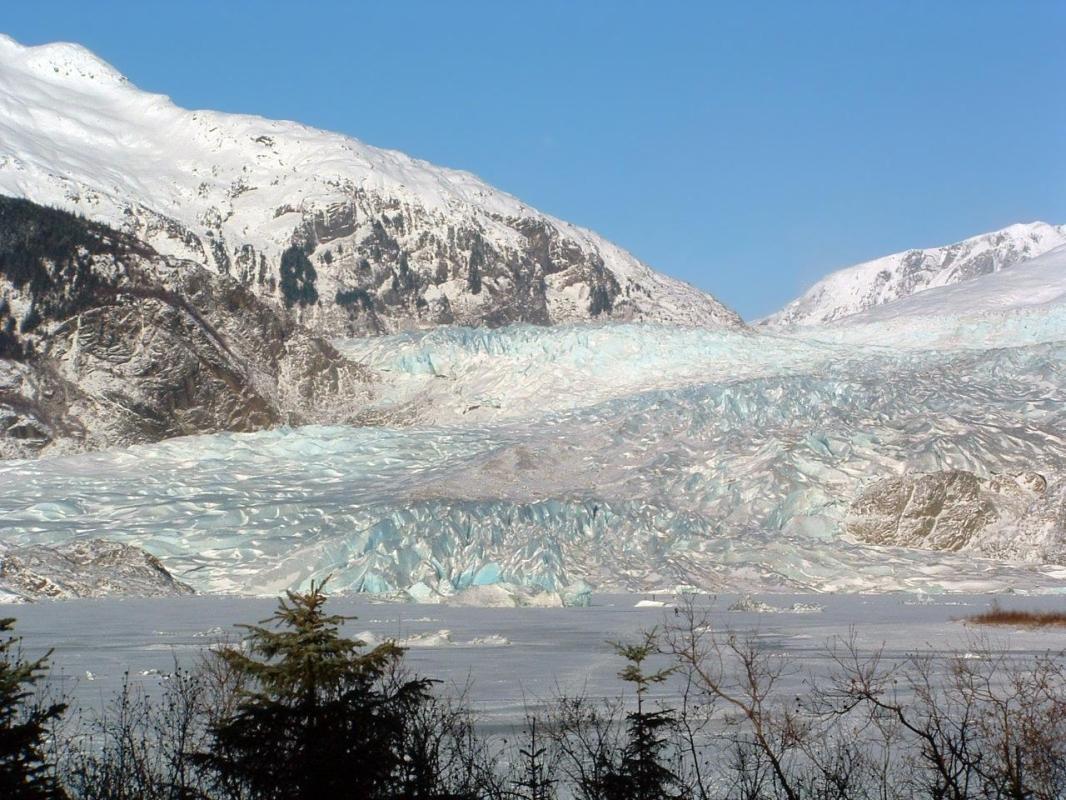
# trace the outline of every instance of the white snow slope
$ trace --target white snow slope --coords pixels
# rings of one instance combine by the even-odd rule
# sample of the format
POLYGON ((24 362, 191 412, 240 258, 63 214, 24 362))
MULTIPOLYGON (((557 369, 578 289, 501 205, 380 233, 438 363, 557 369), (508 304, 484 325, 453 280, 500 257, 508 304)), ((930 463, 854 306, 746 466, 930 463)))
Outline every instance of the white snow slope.
POLYGON ((776 327, 822 325, 912 295, 943 286, 961 283, 1008 268, 1066 244, 1066 227, 1035 222, 1015 225, 942 247, 910 250, 869 261, 833 273, 819 281, 800 297, 760 322, 765 326, 776 327))
MULTIPOLYGON (((333 300, 337 292, 367 290, 378 299, 378 330, 425 326, 444 320, 479 324, 515 296, 515 282, 545 283, 543 322, 577 321, 596 316, 707 326, 740 326, 737 315, 694 287, 656 273, 626 252, 591 232, 545 215, 465 172, 440 168, 397 152, 372 147, 350 138, 293 123, 225 113, 182 110, 164 96, 140 91, 109 65, 78 45, 59 43, 27 48, 0 34, 0 192, 77 212, 139 236, 164 254, 189 258, 233 275, 262 295, 278 299, 280 254, 295 244, 306 247, 318 272, 318 303, 296 311, 313 330, 335 333, 368 325, 333 300), (597 285, 612 297, 607 311, 595 309, 597 285), (406 289, 407 296, 383 300, 390 286, 406 289), (480 286, 477 259, 488 260, 480 269, 489 273, 480 286)), ((521 306, 504 309, 501 319, 529 319, 521 306)))
POLYGON ((988 349, 1028 342, 1054 341, 1065 337, 1062 327, 1062 309, 1066 301, 1066 248, 1064 244, 1009 269, 985 275, 970 281, 937 287, 881 305, 828 324, 795 328, 793 332, 798 338, 904 347, 988 349))

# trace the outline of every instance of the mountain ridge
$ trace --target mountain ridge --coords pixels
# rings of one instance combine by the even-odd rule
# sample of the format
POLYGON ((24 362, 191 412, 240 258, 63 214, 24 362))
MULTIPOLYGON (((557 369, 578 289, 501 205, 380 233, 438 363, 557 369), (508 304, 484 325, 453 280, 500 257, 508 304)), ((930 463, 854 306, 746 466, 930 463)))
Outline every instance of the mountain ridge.
POLYGON ((162 254, 193 260, 237 279, 263 299, 287 306, 304 325, 325 336, 355 335, 450 324, 558 323, 595 319, 645 320, 706 327, 743 327, 740 316, 697 288, 660 274, 593 232, 542 213, 473 176, 296 123, 211 111, 185 111, 163 96, 141 91, 105 62, 78 45, 59 44, 25 47, 3 36, 0 51, 0 192, 79 212, 140 238, 162 254))
POLYGON ((951 244, 925 248, 913 248, 856 264, 827 274, 801 295, 778 311, 756 322, 761 327, 781 328, 815 326, 836 322, 876 307, 883 306, 927 290, 969 281, 1033 259, 1066 244, 1066 226, 1037 221, 1029 223, 1017 223, 998 230, 975 235, 951 244))

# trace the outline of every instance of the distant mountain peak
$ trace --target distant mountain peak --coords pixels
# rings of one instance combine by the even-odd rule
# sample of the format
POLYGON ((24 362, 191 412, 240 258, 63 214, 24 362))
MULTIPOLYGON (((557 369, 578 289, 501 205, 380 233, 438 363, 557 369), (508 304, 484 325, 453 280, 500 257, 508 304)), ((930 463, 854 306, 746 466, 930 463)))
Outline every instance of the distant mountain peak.
POLYGON ((25 70, 56 81, 91 81, 103 84, 132 86, 126 77, 110 64, 79 44, 68 42, 57 42, 31 47, 22 45, 8 35, 0 34, 0 57, 6 65, 19 65, 25 70))
POLYGON ((858 264, 830 274, 816 283, 801 296, 760 323, 772 327, 808 326, 829 323, 930 289, 964 282, 1003 270, 1042 255, 1066 243, 1066 227, 1037 222, 1013 224, 997 231, 982 234, 945 246, 909 250, 858 264))

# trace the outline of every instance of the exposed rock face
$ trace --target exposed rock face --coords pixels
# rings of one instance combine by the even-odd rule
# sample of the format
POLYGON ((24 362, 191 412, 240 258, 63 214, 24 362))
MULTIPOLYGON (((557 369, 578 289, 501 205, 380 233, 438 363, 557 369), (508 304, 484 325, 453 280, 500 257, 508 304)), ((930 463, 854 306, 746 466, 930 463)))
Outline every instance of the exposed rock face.
POLYGON ((846 533, 865 543, 949 551, 972 550, 980 554, 1008 558, 1026 556, 1032 560, 1034 548, 1044 548, 1051 558, 1062 558, 1061 540, 1066 529, 1066 516, 1059 492, 1049 492, 1048 480, 1039 473, 1027 472, 1011 475, 998 474, 986 479, 964 470, 947 470, 921 475, 909 475, 886 478, 871 485, 852 503, 845 521, 846 533))
POLYGON ((141 241, 71 215, 9 198, 0 198, 0 457, 30 457, 46 451, 71 450, 149 442, 179 435, 219 431, 249 431, 280 424, 354 419, 368 394, 368 373, 233 280, 213 274, 191 262, 162 257, 141 241))
POLYGON ((168 99, 138 90, 114 69, 79 46, 63 44, 26 48, 0 35, 0 106, 6 110, 0 153, 0 192, 76 211, 143 239, 160 252, 190 259, 238 282, 259 298, 290 308, 315 333, 330 336, 380 332, 450 323, 496 326, 518 321, 542 324, 588 320, 646 320, 712 327, 743 325, 736 314, 696 288, 659 274, 598 235, 543 214, 465 172, 445 169, 345 137, 286 122, 175 107, 168 99))
POLYGON ((73 541, 57 547, 37 546, 18 547, 0 551, 0 593, 10 599, 30 600, 43 598, 62 599, 85 597, 126 596, 154 597, 189 595, 193 590, 173 577, 155 557, 136 547, 100 539, 73 541))
MULTIPOLYGON (((319 213, 297 229, 298 253, 306 250, 320 289, 312 302, 301 296, 291 299, 282 286, 282 296, 309 325, 337 333, 356 334, 388 332, 410 327, 447 324, 500 326, 516 322, 547 324, 592 319, 640 319, 650 316, 644 309, 645 293, 655 290, 655 279, 646 285, 618 279, 598 251, 583 247, 543 219, 491 216, 492 224, 510 232, 502 239, 476 227, 457 226, 417 205, 395 203, 353 188, 350 205, 335 218, 319 213)), ((691 314, 678 310, 678 321, 701 324, 700 311, 718 312, 701 301, 691 314)))

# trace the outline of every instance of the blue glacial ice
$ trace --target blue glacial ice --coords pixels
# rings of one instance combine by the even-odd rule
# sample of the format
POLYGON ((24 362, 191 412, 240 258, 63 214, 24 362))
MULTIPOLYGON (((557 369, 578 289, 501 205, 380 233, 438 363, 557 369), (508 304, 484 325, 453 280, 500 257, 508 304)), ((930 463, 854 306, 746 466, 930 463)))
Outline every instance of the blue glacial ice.
POLYGON ((334 590, 400 593, 426 598, 496 582, 556 590, 581 583, 629 591, 688 583, 710 590, 924 591, 1057 590, 1066 574, 1060 567, 989 560, 974 552, 944 553, 861 545, 842 535, 841 516, 862 486, 900 472, 961 468, 984 475, 1029 469, 1057 477, 1066 462, 1066 312, 1040 308, 1035 322, 947 320, 936 332, 909 324, 874 337, 868 327, 788 335, 617 324, 488 330, 448 329, 337 343, 380 376, 375 410, 383 424, 365 427, 315 427, 193 437, 119 450, 0 464, 0 538, 15 545, 101 537, 138 545, 159 556, 177 576, 203 592, 269 594, 332 574, 334 590))

